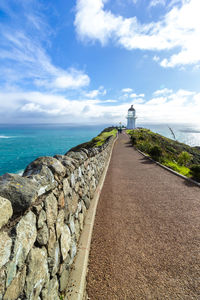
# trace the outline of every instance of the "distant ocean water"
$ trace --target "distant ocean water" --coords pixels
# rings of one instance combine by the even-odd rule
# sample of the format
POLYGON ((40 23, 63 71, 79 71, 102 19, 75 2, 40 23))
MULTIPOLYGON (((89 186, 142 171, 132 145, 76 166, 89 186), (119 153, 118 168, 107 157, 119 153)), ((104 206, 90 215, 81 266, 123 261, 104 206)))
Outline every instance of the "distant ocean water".
MULTIPOLYGON (((105 125, 97 126, 80 126, 74 127, 66 125, 55 124, 47 125, 48 124, 40 125, 32 125, 0 125, 0 175, 1 175, 7 172, 14 173, 22 173, 26 166, 32 161, 38 157, 43 156, 52 156, 56 154, 64 154, 71 148, 81 143, 88 141, 97 135, 106 127, 105 125)), ((184 125, 169 125, 175 133, 176 139, 191 146, 200 146, 200 127, 184 125)), ((161 134, 172 139, 172 135, 167 125, 159 124, 155 125, 151 124, 136 124, 139 126, 151 129, 153 131, 161 134)))
POLYGON ((71 148, 81 143, 88 141, 100 133, 105 127, 104 125, 100 126, 87 126, 75 127, 57 124, 49 125, 32 125, 0 125, 0 175, 7 173, 22 173, 26 166, 32 161, 41 156, 53 156, 56 154, 64 154, 71 148))

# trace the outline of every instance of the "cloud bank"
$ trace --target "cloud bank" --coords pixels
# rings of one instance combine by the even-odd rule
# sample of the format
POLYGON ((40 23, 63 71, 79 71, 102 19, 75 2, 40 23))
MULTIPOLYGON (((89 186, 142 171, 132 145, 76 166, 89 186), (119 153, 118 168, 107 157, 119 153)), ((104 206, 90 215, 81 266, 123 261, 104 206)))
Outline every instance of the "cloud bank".
POLYGON ((0 119, 2 120, 5 114, 7 114, 7 120, 12 123, 12 120, 23 123, 28 120, 33 123, 35 119, 39 122, 64 123, 91 124, 117 124, 121 121, 126 125, 126 118, 127 111, 132 103, 135 107, 138 118, 137 123, 199 123, 200 107, 200 93, 181 89, 176 92, 166 88, 164 89, 155 91, 149 99, 145 99, 144 95, 140 94, 122 101, 115 99, 110 99, 104 100, 98 99, 92 100, 88 99, 76 100, 70 100, 66 97, 62 95, 53 95, 49 93, 16 91, 10 92, 0 92, 0 98, 5 100, 0 103, 0 119))
MULTIPOLYGON (((75 24, 76 30, 80 39, 84 41, 98 41, 104 46, 110 41, 129 50, 136 49, 158 51, 164 51, 167 56, 159 62, 162 67, 172 67, 195 64, 200 62, 200 45, 199 41, 200 31, 200 21, 199 17, 200 5, 200 0, 189 0, 171 1, 171 5, 167 7, 167 11, 163 18, 157 22, 141 24, 135 16, 128 18, 119 15, 115 15, 110 11, 105 9, 105 4, 109 1, 105 0, 77 0, 75 24), (173 51, 173 54, 166 54, 168 50, 173 51)), ((164 5, 164 1, 153 0, 149 3, 153 6, 160 4, 164 5)))

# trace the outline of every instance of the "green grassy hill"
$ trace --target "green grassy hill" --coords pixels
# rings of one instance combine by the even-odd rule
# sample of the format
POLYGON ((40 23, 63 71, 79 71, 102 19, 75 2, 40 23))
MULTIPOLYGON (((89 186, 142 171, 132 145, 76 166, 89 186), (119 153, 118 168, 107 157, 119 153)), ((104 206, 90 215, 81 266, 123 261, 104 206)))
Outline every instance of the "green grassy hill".
POLYGON ((109 138, 112 136, 116 136, 117 132, 117 129, 114 127, 107 127, 109 128, 105 128, 99 135, 95 137, 91 140, 88 142, 80 144, 75 147, 71 148, 68 152, 73 151, 78 151, 82 149, 83 148, 87 149, 99 147, 103 145, 107 140, 109 138))
POLYGON ((197 147, 191 147, 187 145, 171 139, 165 137, 159 134, 153 132, 147 129, 141 128, 143 129, 127 130, 127 132, 130 136, 133 146, 145 153, 151 157, 155 160, 172 169, 188 177, 192 177, 196 180, 200 181, 200 149, 197 147))

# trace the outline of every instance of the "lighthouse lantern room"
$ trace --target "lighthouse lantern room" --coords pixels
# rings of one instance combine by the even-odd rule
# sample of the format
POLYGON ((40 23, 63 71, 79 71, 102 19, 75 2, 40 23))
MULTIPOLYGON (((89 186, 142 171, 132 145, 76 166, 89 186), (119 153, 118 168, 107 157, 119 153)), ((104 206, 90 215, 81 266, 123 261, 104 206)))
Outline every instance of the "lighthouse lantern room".
POLYGON ((135 108, 134 110, 133 106, 132 104, 128 111, 127 120, 127 129, 135 129, 135 118, 136 120, 135 112, 135 108))

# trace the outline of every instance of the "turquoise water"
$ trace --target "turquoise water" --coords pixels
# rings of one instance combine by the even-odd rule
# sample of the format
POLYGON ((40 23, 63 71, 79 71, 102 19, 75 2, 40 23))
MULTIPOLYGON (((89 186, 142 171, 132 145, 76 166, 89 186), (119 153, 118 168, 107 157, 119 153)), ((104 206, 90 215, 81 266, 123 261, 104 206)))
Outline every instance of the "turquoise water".
MULTIPOLYGON (((88 141, 97 135, 106 127, 105 125, 99 126, 90 126, 72 127, 65 125, 48 125, 0 125, 0 175, 1 175, 7 172, 18 173, 22 172, 29 163, 40 156, 52 156, 56 154, 64 154, 71 148, 81 143, 88 141)), ((179 125, 170 125, 174 132, 177 140, 178 140, 192 146, 200 146, 200 130, 197 126, 179 125)), ((148 128, 167 137, 172 138, 172 135, 167 125, 157 125, 143 124, 142 127, 148 128)))
POLYGON ((52 156, 56 154, 64 154, 71 148, 79 144, 87 141, 99 134, 100 131, 106 127, 104 126, 91 126, 73 127, 62 125, 11 125, 0 125, 0 175, 1 175, 7 172, 14 173, 20 173, 33 160, 40 156, 52 156))

